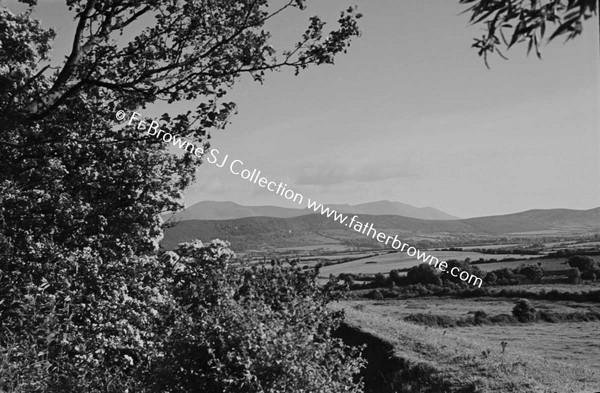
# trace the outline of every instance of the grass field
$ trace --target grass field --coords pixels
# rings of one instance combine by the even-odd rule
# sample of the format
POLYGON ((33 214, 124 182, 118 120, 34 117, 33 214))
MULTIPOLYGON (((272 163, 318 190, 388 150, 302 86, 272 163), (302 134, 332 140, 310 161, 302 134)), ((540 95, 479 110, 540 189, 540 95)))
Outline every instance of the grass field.
POLYGON ((509 261, 493 263, 475 264, 479 269, 485 272, 506 268, 513 269, 518 267, 524 264, 536 264, 540 263, 542 269, 553 270, 561 270, 570 268, 566 265, 567 258, 554 258, 552 259, 537 259, 533 260, 527 259, 522 259, 515 261, 509 261))
POLYGON ((501 341, 507 341, 509 346, 516 348, 520 351, 536 355, 544 358, 562 361, 571 364, 579 364, 593 368, 600 373, 600 340, 598 336, 600 329, 600 322, 579 322, 548 324, 540 323, 506 327, 500 326, 462 327, 452 328, 454 332, 466 338, 471 338, 491 343, 496 343, 499 349, 501 341))
POLYGON ((579 293, 600 290, 600 281, 598 282, 587 282, 576 285, 564 283, 535 284, 524 284, 505 286, 491 286, 490 289, 494 291, 500 291, 503 289, 508 289, 512 291, 519 291, 524 290, 537 293, 541 292, 542 290, 548 292, 554 290, 561 292, 579 293))
MULTIPOLYGON (((410 314, 421 313, 429 313, 437 315, 446 315, 455 317, 468 316, 470 312, 482 310, 491 315, 502 314, 510 314, 514 304, 514 299, 488 297, 471 299, 459 299, 447 297, 422 297, 410 299, 377 301, 371 300, 351 301, 347 302, 348 306, 360 309, 367 308, 382 316, 401 319, 410 314)), ((600 304, 563 301, 532 300, 531 302, 537 309, 551 312, 562 313, 593 311, 600 312, 600 304)))
MULTIPOLYGON (((396 252, 358 260, 331 266, 327 266, 322 269, 321 274, 326 277, 332 274, 337 275, 341 273, 363 273, 367 274, 384 273, 388 273, 394 269, 399 269, 410 268, 424 262, 413 257, 409 256, 405 253, 396 252)), ((452 259, 463 260, 467 258, 474 260, 481 258, 492 259, 515 258, 519 258, 524 260, 533 256, 514 255, 506 254, 490 255, 472 251, 431 251, 430 254, 436 256, 440 261, 452 259)), ((524 262, 519 262, 518 266, 524 262)))
MULTIPOLYGON (((408 323, 402 319, 404 313, 431 312, 462 315, 466 312, 485 308, 486 312, 506 312, 510 302, 487 300, 464 300, 419 298, 411 302, 405 301, 376 302, 368 301, 340 302, 333 307, 346 310, 347 322, 394 345, 396 356, 407 361, 425 364, 435 369, 437 374, 457 387, 456 391, 500 393, 510 392, 578 393, 598 391, 600 384, 600 368, 597 360, 600 356, 597 333, 600 328, 600 322, 569 323, 555 324, 541 323, 510 326, 486 326, 466 328, 433 328, 408 323), (501 341, 508 341, 505 353, 501 350, 501 341)), ((567 310, 574 308, 569 303, 549 307, 567 310)))

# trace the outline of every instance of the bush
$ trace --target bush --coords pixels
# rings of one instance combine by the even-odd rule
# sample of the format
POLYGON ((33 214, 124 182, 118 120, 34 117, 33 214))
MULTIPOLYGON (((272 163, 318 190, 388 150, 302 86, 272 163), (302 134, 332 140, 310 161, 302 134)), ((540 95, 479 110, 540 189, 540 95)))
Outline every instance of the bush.
POLYGON ((457 319, 450 316, 444 315, 437 315, 421 313, 411 314, 405 317, 404 320, 410 322, 416 323, 422 325, 436 327, 453 327, 457 326, 457 319))
POLYGON ((597 279, 599 272, 589 271, 590 270, 583 272, 581 275, 581 279, 585 280, 589 280, 595 282, 597 279))
POLYGON ((381 290, 376 289, 371 291, 367 294, 367 296, 368 298, 376 300, 384 300, 384 296, 381 290))
POLYGON ((428 264, 421 264, 408 269, 406 276, 406 283, 411 284, 420 284, 427 285, 425 284, 441 285, 442 281, 439 275, 435 270, 436 269, 428 264))
POLYGON ((474 323, 477 324, 482 324, 488 319, 488 315, 485 311, 479 310, 474 313, 474 323))
POLYGON ((326 304, 342 295, 332 283, 322 288, 316 281, 318 271, 278 264, 248 268, 228 264, 233 253, 219 240, 205 245, 198 241, 181 245, 177 250, 154 256, 124 260, 117 264, 106 261, 79 268, 79 277, 74 274, 70 292, 50 293, 46 285, 30 289, 29 296, 14 299, 0 309, 0 391, 105 392, 258 392, 360 392, 361 385, 352 380, 363 364, 357 350, 348 347, 330 335, 342 320, 343 314, 329 310, 326 304), (88 275, 81 272, 92 267, 96 270, 88 275), (9 332, 25 332, 19 336, 9 332), (80 283, 75 278, 88 279, 80 283))
POLYGON ((533 283, 539 283, 544 275, 543 271, 540 266, 534 265, 529 265, 519 269, 519 274, 521 274, 525 276, 533 283))
POLYGON ((496 315, 489 318, 489 322, 494 324, 498 324, 502 325, 507 324, 514 324, 518 322, 518 321, 514 316, 506 314, 498 314, 500 315, 496 315))
POLYGON ((536 320, 537 312, 535 308, 531 305, 529 301, 525 299, 520 299, 522 300, 517 301, 512 311, 513 316, 520 322, 530 322, 536 320))
POLYGON ((600 271, 599 264, 595 260, 588 256, 573 255, 569 258, 567 262, 570 267, 574 268, 578 268, 580 272, 595 271, 600 271))

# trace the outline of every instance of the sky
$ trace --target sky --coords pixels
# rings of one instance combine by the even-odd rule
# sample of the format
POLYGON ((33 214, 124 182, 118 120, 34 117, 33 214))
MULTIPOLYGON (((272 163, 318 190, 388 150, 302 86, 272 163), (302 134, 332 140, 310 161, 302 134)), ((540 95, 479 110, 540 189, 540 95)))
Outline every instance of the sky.
MULTIPOLYGON (((319 202, 355 204, 379 200, 399 201, 419 207, 430 206, 462 218, 510 213, 539 208, 589 209, 600 206, 600 103, 598 21, 592 18, 584 27, 584 35, 565 44, 559 39, 542 48, 542 60, 526 55, 524 46, 516 47, 507 52, 509 61, 493 56, 488 70, 471 45, 474 37, 483 35, 483 26, 468 26, 468 15, 459 15, 465 8, 456 1, 440 0, 332 0, 311 2, 307 11, 284 13, 270 25, 276 49, 284 50, 300 36, 312 15, 317 14, 333 23, 341 10, 355 4, 364 16, 360 21, 362 36, 353 40, 347 54, 340 55, 333 66, 314 67, 295 76, 290 69, 270 74, 263 85, 243 77, 227 97, 239 106, 227 129, 212 134, 211 145, 222 153, 244 162, 244 168, 260 170, 267 179, 287 183, 289 188, 319 202)), ((198 181, 185 193, 186 206, 205 200, 232 201, 246 205, 269 205, 299 207, 280 196, 232 174, 228 169, 206 163, 198 168, 198 181)), ((38 15, 46 25, 58 26, 55 59, 64 56, 70 46, 73 21, 55 0, 41 1, 38 15)), ((158 104, 143 115, 158 116, 167 109, 158 104)), ((13 1, 2 1, 10 7, 13 1)))

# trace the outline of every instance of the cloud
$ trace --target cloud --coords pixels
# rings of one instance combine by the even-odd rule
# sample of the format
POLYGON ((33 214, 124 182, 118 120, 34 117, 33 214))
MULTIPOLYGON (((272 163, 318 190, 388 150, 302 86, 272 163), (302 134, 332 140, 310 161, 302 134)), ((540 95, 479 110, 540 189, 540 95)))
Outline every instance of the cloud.
POLYGON ((365 164, 355 163, 349 164, 337 162, 324 162, 319 164, 303 168, 300 172, 295 175, 295 184, 302 185, 330 185, 350 182, 367 183, 398 178, 416 177, 418 175, 416 170, 409 163, 388 165, 379 162, 363 163, 365 164))

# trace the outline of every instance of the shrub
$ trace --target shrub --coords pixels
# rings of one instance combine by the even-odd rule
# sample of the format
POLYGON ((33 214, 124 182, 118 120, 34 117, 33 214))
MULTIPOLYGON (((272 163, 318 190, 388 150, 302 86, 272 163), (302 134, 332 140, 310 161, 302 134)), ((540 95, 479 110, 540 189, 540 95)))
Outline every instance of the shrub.
POLYGON ((484 278, 484 281, 486 284, 493 285, 497 283, 498 279, 495 273, 494 272, 490 272, 486 274, 484 278))
POLYGON ((600 268, 598 264, 595 260, 588 256, 575 255, 570 257, 567 261, 569 266, 573 268, 578 268, 580 272, 593 271, 600 271, 600 268))
POLYGON ((533 283, 539 283, 541 280, 543 276, 543 271, 540 266, 534 265, 529 265, 524 267, 519 270, 519 274, 521 274, 525 276, 533 283))
POLYGON ((415 314, 411 314, 405 317, 404 320, 410 322, 416 323, 422 325, 436 327, 453 327, 457 326, 457 319, 450 316, 444 315, 439 315, 420 313, 415 314))
POLYGON ((408 269, 406 276, 406 282, 409 284, 422 284, 424 285, 428 284, 441 285, 442 281, 440 277, 436 272, 434 267, 433 267, 428 264, 421 264, 408 269))
POLYGON ((490 317, 489 320, 490 323, 499 324, 503 325, 504 324, 514 324, 518 322, 516 318, 511 315, 505 314, 501 314, 490 317))
MULTIPOLYGON (((341 321, 343 314, 329 310, 326 304, 342 295, 332 283, 322 288, 316 281, 318 271, 278 264, 249 268, 229 265, 232 254, 225 243, 217 240, 205 245, 198 241, 181 245, 177 250, 153 256, 132 258, 117 262, 91 263, 80 267, 70 286, 70 291, 50 292, 47 284, 30 288, 26 296, 14 298, 0 309, 0 391, 105 392, 254 392, 359 392, 361 385, 352 380, 363 364, 357 350, 348 347, 330 335, 341 321)), ((0 292, 8 290, 0 281, 0 292)))
POLYGON ((585 280, 589 280, 595 282, 597 279, 597 273, 600 274, 600 272, 596 272, 589 270, 584 272, 581 275, 581 279, 585 280))
POLYGON ((474 313, 474 323, 477 324, 481 324, 483 323, 487 320, 488 316, 488 315, 485 311, 479 310, 474 313))
POLYGON ((173 294, 179 306, 186 311, 166 343, 164 359, 158 364, 154 386, 159 391, 195 392, 199 391, 240 393, 253 392, 360 392, 361 384, 353 382, 353 375, 359 372, 363 363, 356 349, 352 349, 330 335, 340 324, 343 314, 329 310, 327 304, 340 295, 331 283, 323 288, 317 284, 318 270, 305 270, 276 263, 272 266, 254 266, 249 269, 229 266, 229 253, 222 243, 204 246, 200 243, 188 243, 175 250, 183 269, 173 279, 173 294))
POLYGON ((380 289, 376 289, 371 291, 370 291, 367 296, 368 298, 376 300, 384 300, 384 296, 380 289))
POLYGON ((517 301, 512 311, 513 316, 516 317, 519 322, 528 322, 535 321, 537 314, 536 309, 531 305, 529 301, 525 299, 520 299, 522 300, 517 301))

